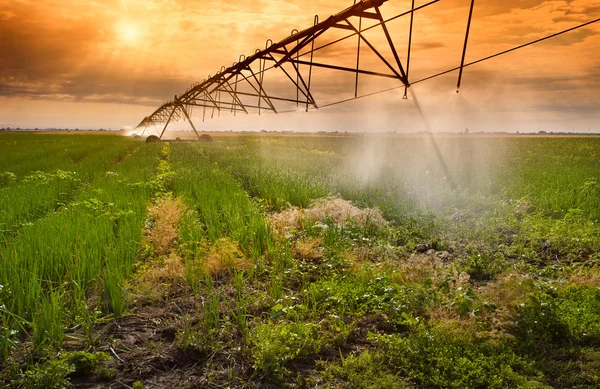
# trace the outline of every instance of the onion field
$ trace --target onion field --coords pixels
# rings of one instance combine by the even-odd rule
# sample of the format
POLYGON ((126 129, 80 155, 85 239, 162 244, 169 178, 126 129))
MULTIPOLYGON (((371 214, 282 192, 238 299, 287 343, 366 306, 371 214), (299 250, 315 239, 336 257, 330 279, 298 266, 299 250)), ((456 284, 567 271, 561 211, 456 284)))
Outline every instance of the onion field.
POLYGON ((437 135, 266 135, 214 136, 213 143, 176 141, 150 143, 115 135, 0 133, 0 380, 9 388, 259 388, 592 388, 600 385, 600 137, 437 135))

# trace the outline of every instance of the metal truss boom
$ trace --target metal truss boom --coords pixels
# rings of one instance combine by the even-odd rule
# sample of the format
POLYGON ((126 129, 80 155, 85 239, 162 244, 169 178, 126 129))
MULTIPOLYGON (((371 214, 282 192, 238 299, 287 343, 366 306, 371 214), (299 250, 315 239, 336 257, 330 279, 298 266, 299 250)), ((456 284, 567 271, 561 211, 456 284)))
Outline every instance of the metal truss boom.
MULTIPOLYGON (((403 64, 396 50, 386 24, 379 9, 387 0, 361 0, 346 9, 319 22, 316 16, 314 26, 300 31, 296 30, 288 37, 278 42, 267 41, 266 47, 247 57, 241 56, 239 61, 202 81, 193 85, 186 91, 172 100, 164 103, 149 116, 144 118, 137 127, 146 127, 165 123, 161 138, 169 124, 183 119, 189 121, 195 131, 195 128, 185 107, 199 106, 219 111, 225 109, 235 112, 243 112, 247 114, 252 110, 278 112, 276 101, 306 105, 306 111, 310 107, 319 108, 311 91, 312 73, 313 68, 322 68, 355 74, 358 79, 358 74, 395 79, 407 87, 411 86, 403 64), (347 30, 358 36, 357 58, 360 57, 361 42, 368 46, 389 72, 385 72, 342 66, 315 60, 313 55, 315 51, 321 50, 323 46, 315 48, 315 41, 331 30, 347 30), (265 72, 275 68, 280 69, 296 92, 294 97, 285 96, 268 90, 265 84, 265 72), (393 56, 393 61, 388 61, 375 45, 364 36, 364 31, 379 27, 393 56), (369 28, 362 28, 363 17, 377 22, 369 28), (243 100, 244 97, 257 98, 253 104, 243 100), (359 19, 359 29, 351 22, 353 18, 359 19), (244 85, 250 90, 239 90, 244 85), (309 55, 309 60, 299 59, 309 55), (253 65, 258 65, 258 70, 253 69, 253 65), (267 68, 267 62, 274 64, 267 68), (285 69, 286 64, 292 66, 285 69), (308 74, 303 73, 308 69, 308 74)), ((355 86, 355 94, 358 94, 358 80, 355 86)), ((413 13, 415 8, 407 13, 413 13)), ((433 4, 439 0, 428 3, 433 4)))
POLYGON ((320 109, 313 92, 313 68, 320 68, 354 75, 354 98, 319 105, 323 108, 360 98, 404 87, 403 99, 407 99, 407 91, 410 86, 458 70, 457 93, 460 88, 464 68, 542 41, 598 22, 599 18, 495 54, 470 62, 465 62, 475 0, 471 0, 460 66, 411 82, 409 76, 414 18, 416 12, 437 3, 442 0, 432 0, 417 7, 412 0, 409 10, 385 19, 379 9, 389 0, 355 0, 353 5, 321 21, 316 15, 312 27, 300 31, 293 29, 291 35, 277 42, 268 39, 264 49, 257 49, 254 54, 247 56, 243 55, 230 67, 222 67, 220 71, 200 82, 194 84, 183 93, 164 103, 151 114, 143 119, 136 128, 144 128, 142 136, 148 128, 164 124, 160 137, 162 138, 170 123, 187 120, 200 140, 199 134, 191 118, 193 107, 203 107, 202 119, 206 119, 207 109, 212 110, 209 116, 213 117, 216 109, 218 116, 223 112, 260 114, 264 111, 276 113, 297 111, 301 104, 306 108, 320 109), (315 53, 355 36, 357 37, 354 62, 351 67, 315 59, 315 53), (389 22, 410 14, 407 54, 403 62, 388 28, 389 22), (359 96, 359 75, 379 77, 398 81, 400 85, 359 96), (281 85, 269 86, 265 74, 276 68, 288 87, 295 91, 293 97, 283 92, 281 85), (365 32, 378 29, 392 58, 386 58, 381 49, 365 36, 365 32), (366 46, 375 57, 381 69, 366 69, 361 58, 362 45, 366 46), (318 47, 315 43, 317 39, 324 39, 329 31, 349 31, 348 35, 329 40, 318 47), (295 104, 296 110, 282 111, 281 104, 295 104))

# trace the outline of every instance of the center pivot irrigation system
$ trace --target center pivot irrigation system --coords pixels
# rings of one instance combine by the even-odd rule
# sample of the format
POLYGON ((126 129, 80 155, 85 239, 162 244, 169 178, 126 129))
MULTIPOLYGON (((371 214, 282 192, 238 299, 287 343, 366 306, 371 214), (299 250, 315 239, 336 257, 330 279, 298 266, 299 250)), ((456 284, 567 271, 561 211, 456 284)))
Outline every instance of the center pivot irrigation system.
POLYGON ((144 118, 136 128, 143 128, 142 136, 151 127, 158 131, 157 125, 164 125, 160 134, 161 140, 170 122, 187 119, 199 140, 200 137, 191 118, 194 107, 201 107, 203 122, 207 117, 207 109, 211 119, 222 112, 251 114, 264 112, 281 113, 322 108, 403 87, 405 100, 409 86, 458 70, 457 93, 460 88, 464 68, 583 27, 598 22, 599 18, 465 64, 469 35, 475 0, 471 0, 460 66, 414 81, 410 80, 409 75, 414 13, 441 1, 433 0, 415 8, 415 0, 409 10, 386 19, 382 15, 379 8, 389 0, 354 0, 354 5, 320 22, 316 15, 313 26, 301 31, 294 29, 290 36, 276 43, 268 39, 263 50, 258 49, 250 56, 241 55, 238 62, 227 68, 223 66, 219 72, 201 82, 193 84, 187 91, 162 105, 149 116, 144 118), (319 106, 313 96, 314 86, 313 68, 323 68, 354 75, 354 97, 319 106), (329 56, 329 64, 316 60, 314 54, 319 51, 332 50, 331 46, 354 37, 356 41, 353 67, 335 65, 329 56), (400 58, 387 24, 404 16, 410 17, 408 36, 408 49, 404 63, 400 58), (363 95, 358 95, 360 75, 388 78, 400 81, 399 85, 363 95), (383 71, 368 70, 361 66, 361 48, 364 44, 375 55, 377 64, 383 71), (281 82, 272 90, 265 86, 265 73, 278 73, 289 89, 285 92, 281 82), (380 34, 385 45, 378 48, 366 36, 366 32, 380 34), (327 43, 316 46, 317 38, 325 40, 329 36, 327 43), (382 53, 384 48, 394 58, 389 60, 382 53))

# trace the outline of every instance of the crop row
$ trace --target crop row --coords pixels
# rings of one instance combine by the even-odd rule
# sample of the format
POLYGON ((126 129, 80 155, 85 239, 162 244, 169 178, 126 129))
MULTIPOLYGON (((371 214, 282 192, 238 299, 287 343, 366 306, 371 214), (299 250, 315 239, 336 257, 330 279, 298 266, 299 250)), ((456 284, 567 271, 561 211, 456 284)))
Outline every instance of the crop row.
POLYGON ((139 150, 112 171, 102 175, 90 185, 80 190, 69 204, 49 213, 34 223, 25 226, 16 238, 5 246, 0 253, 0 276, 3 331, 0 348, 4 358, 16 342, 26 340, 31 335, 36 350, 48 345, 60 344, 63 338, 63 329, 76 325, 92 325, 91 315, 96 307, 87 305, 91 296, 99 297, 96 302, 98 308, 110 310, 118 315, 124 310, 125 294, 122 283, 128 277, 140 243, 147 202, 152 192, 152 183, 159 149, 157 145, 139 150))

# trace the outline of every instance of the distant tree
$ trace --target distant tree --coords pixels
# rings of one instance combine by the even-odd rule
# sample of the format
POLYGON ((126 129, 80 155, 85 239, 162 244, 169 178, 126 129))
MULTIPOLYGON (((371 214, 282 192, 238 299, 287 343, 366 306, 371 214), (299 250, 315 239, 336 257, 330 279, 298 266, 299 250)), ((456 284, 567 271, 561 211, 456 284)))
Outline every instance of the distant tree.
POLYGON ((470 129, 466 128, 465 127, 464 134, 469 134, 469 130, 470 129))

